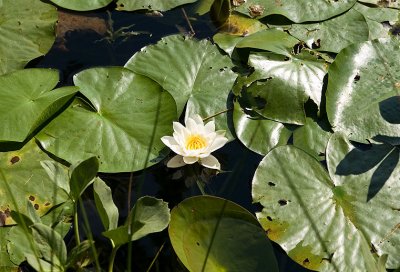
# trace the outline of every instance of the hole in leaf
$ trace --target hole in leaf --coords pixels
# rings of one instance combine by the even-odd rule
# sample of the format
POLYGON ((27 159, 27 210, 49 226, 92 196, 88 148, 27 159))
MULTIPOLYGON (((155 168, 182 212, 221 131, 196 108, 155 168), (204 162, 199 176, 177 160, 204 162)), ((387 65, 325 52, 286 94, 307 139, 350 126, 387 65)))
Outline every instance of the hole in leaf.
POLYGON ((272 187, 276 186, 276 184, 272 182, 268 182, 268 185, 272 187))
POLYGON ((279 200, 278 203, 282 206, 283 206, 287 205, 288 201, 283 199, 279 200))
POLYGON ((267 218, 269 221, 273 221, 273 219, 269 216, 267 216, 267 218))

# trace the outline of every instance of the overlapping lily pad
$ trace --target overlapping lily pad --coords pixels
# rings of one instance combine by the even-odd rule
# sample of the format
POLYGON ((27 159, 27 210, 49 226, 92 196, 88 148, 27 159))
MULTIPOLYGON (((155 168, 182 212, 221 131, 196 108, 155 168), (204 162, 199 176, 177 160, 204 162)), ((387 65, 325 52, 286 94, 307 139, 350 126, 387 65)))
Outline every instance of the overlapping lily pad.
POLYGON ((117 9, 126 11, 143 10, 141 9, 147 10, 166 11, 181 5, 194 2, 198 0, 167 0, 169 1, 161 0, 118 0, 117 3, 117 9))
POLYGON ((373 41, 352 45, 343 50, 337 57, 329 70, 328 87, 326 97, 327 111, 328 117, 334 131, 341 131, 347 134, 351 139, 363 142, 367 139, 380 135, 394 137, 400 137, 400 113, 399 106, 400 76, 400 66, 398 61, 400 58, 400 42, 396 39, 381 39, 373 41))
POLYGON ((237 10, 245 14, 250 15, 255 14, 250 11, 256 9, 263 10, 260 14, 256 13, 256 17, 266 17, 264 16, 275 14, 284 16, 296 23, 304 22, 319 21, 325 20, 340 14, 350 9, 356 2, 356 0, 344 0, 340 1, 334 0, 316 0, 312 1, 306 0, 249 0, 239 6, 237 10))
POLYGON ((320 271, 378 271, 376 260, 377 255, 389 254, 388 268, 399 267, 399 250, 398 246, 400 235, 396 231, 400 216, 398 209, 400 200, 398 180, 400 176, 399 165, 399 153, 397 149, 386 145, 374 146, 368 151, 355 150, 343 136, 334 134, 329 141, 327 149, 328 173, 319 162, 303 151, 293 146, 277 147, 267 154, 257 169, 253 182, 253 201, 260 203, 264 208, 257 216, 262 223, 270 238, 280 244, 290 257, 307 268, 320 271))
POLYGON ((171 213, 171 220, 169 228, 169 234, 173 248, 184 265, 191 271, 263 271, 266 269, 269 271, 278 271, 276 260, 270 243, 266 237, 264 232, 253 215, 243 208, 236 204, 227 200, 210 196, 197 196, 185 200, 173 209, 171 213))
POLYGON ((49 0, 51 1, 57 5, 63 8, 73 10, 80 11, 84 11, 95 10, 106 6, 112 2, 114 0, 92 0, 88 1, 76 0, 49 0))
POLYGON ((353 9, 338 17, 318 23, 308 24, 293 24, 289 31, 291 35, 305 42, 310 48, 314 48, 318 50, 338 53, 340 50, 353 43, 367 41, 369 37, 369 29, 365 18, 361 13, 353 9))
POLYGON ((400 8, 400 5, 398 1, 394 0, 395 1, 391 0, 360 0, 359 2, 368 4, 372 4, 378 6, 383 7, 400 8))
POLYGON ((0 76, 0 121, 1 125, 0 136, 0 141, 8 141, 21 142, 25 140, 27 136, 33 132, 61 108, 74 96, 77 91, 77 87, 68 87, 60 88, 50 91, 58 84, 59 78, 58 70, 42 69, 27 69, 25 70, 17 71, 6 75, 0 76))
POLYGON ((22 68, 31 60, 43 55, 50 49, 55 39, 55 24, 57 20, 57 14, 56 9, 52 5, 46 4, 41 1, 21 0, 2 0, 0 4, 0 75, 22 68))
POLYGON ((86 70, 74 76, 74 84, 80 87, 80 91, 88 100, 77 98, 69 108, 51 122, 37 137, 44 148, 59 157, 71 163, 75 163, 96 155, 100 162, 99 172, 123 172, 140 170, 157 162, 161 151, 164 147, 160 139, 161 137, 172 133, 172 122, 177 119, 175 102, 169 93, 163 90, 160 85, 148 78, 134 73, 121 67, 114 67, 110 68, 95 68, 86 70))
POLYGON ((249 149, 262 155, 267 154, 273 147, 281 145, 285 145, 292 134, 290 130, 286 128, 283 124, 272 120, 266 119, 257 114, 246 114, 246 111, 242 109, 239 103, 235 101, 234 105, 233 120, 236 134, 240 141, 249 149))
MULTIPOLYGON (((164 38, 155 45, 151 45, 144 48, 133 56, 125 65, 128 69, 151 78, 157 82, 175 98, 179 116, 187 102, 186 115, 197 114, 205 118, 227 110, 227 97, 237 76, 230 70, 233 66, 232 62, 228 57, 221 54, 216 46, 206 40, 198 41, 194 39, 186 38, 180 35, 169 36, 164 38)), ((215 119, 217 129, 223 129, 228 131, 226 114, 220 114, 215 119)))
MULTIPOLYGON (((31 202, 40 217, 43 215, 52 207, 66 201, 68 197, 57 185, 54 181, 50 179, 43 167, 41 166, 40 161, 50 159, 37 145, 33 139, 20 150, 7 152, 0 152, 0 211, 1 225, 7 225, 15 223, 10 216, 11 210, 17 210, 22 213, 25 213, 27 209, 27 201, 31 202)), ((65 167, 59 169, 62 170, 66 171, 65 167)))

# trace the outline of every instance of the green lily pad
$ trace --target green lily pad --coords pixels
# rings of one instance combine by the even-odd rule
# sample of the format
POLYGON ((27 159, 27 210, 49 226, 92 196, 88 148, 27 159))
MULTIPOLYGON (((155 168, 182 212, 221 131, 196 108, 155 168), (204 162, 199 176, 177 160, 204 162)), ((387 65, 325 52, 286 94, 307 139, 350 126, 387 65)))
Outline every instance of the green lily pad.
POLYGON ((242 4, 235 10, 254 17, 266 17, 264 16, 275 14, 284 16, 296 23, 316 21, 322 21, 340 14, 350 9, 355 4, 356 0, 344 0, 340 1, 330 0, 313 0, 315 1, 303 0, 249 0, 242 4), (250 11, 258 8, 262 13, 252 12, 250 11), (259 5, 259 8, 256 6, 259 5))
POLYGON ((334 131, 340 131, 345 133, 350 139, 362 142, 377 135, 396 137, 400 137, 400 133, 399 102, 398 95, 400 88, 400 66, 398 60, 400 57, 400 42, 395 39, 380 39, 359 44, 352 45, 346 48, 339 54, 329 70, 328 84, 326 96, 326 105, 328 117, 334 131))
MULTIPOLYGON (((237 76, 230 70, 233 66, 232 62, 229 57, 222 55, 219 51, 217 47, 207 40, 198 41, 194 39, 186 38, 180 35, 172 35, 164 38, 155 45, 151 45, 144 48, 133 56, 125 65, 125 67, 135 72, 149 77, 157 82, 175 98, 179 115, 181 114, 186 103, 188 104, 186 114, 198 114, 203 118, 209 117, 227 110, 227 97, 237 76)), ((227 120, 227 114, 221 114, 215 117, 216 129, 228 131, 227 120)))
POLYGON ((389 8, 387 7, 394 8, 400 8, 400 5, 398 1, 389 0, 359 0, 359 2, 367 4, 372 4, 380 7, 384 7, 389 8))
POLYGON ((399 12, 398 10, 391 8, 371 7, 364 5, 360 3, 356 3, 354 7, 354 9, 361 13, 365 16, 365 18, 378 22, 382 22, 389 21, 387 22, 393 21, 397 21, 399 12))
POLYGON ((86 11, 99 9, 106 6, 112 2, 114 0, 92 0, 88 1, 76 0, 50 0, 50 1, 63 8, 72 10, 81 11, 86 11))
POLYGON ((14 72, 6 75, 0 76, 0 121, 2 125, 0 132, 0 141, 8 141, 21 142, 51 117, 59 110, 74 96, 77 91, 77 87, 65 87, 52 90, 57 84, 59 80, 59 74, 57 70, 41 69, 27 69, 14 72))
POLYGON ((39 162, 50 159, 37 145, 33 139, 20 150, 7 152, 0 152, 0 215, 4 215, 5 222, 0 222, 9 225, 15 223, 10 216, 10 211, 15 210, 21 213, 26 213, 27 205, 27 201, 30 201, 36 210, 39 216, 42 216, 54 206, 66 201, 68 197, 48 176, 46 172, 39 162), (4 185, 6 181, 8 185, 4 185))
POLYGON ((11 228, 1 227, 0 228, 0 272, 15 272, 19 271, 18 266, 11 262, 9 255, 7 251, 7 243, 6 243, 2 241, 6 241, 6 238, 10 229, 11 228))
POLYGON ((54 30, 57 19, 57 11, 52 5, 46 4, 41 1, 21 0, 2 0, 0 4, 0 75, 22 68, 30 61, 47 53, 53 44, 55 39, 55 35, 54 30))
POLYGON ((140 10, 142 9, 147 10, 166 11, 181 5, 195 2, 198 0, 167 0, 169 1, 161 0, 118 0, 116 4, 117 4, 117 10, 129 11, 140 10))
POLYGON ((296 129, 293 134, 293 145, 303 150, 315 158, 319 160, 324 160, 325 158, 326 147, 328 143, 330 137, 332 133, 329 130, 329 125, 324 122, 316 122, 311 118, 307 118, 305 125, 301 127, 296 129))
POLYGON ((176 105, 170 94, 162 89, 160 85, 148 78, 134 73, 121 67, 112 68, 94 68, 83 71, 73 77, 76 86, 80 87, 80 91, 90 102, 80 99, 76 99, 71 106, 51 122, 37 137, 41 144, 46 150, 63 159, 73 164, 94 156, 98 157, 100 163, 99 172, 124 172, 141 170, 156 163, 160 152, 165 147, 159 138, 172 133, 172 123, 176 118, 176 105))
POLYGON ((171 220, 169 228, 169 235, 174 250, 183 264, 191 271, 266 271, 278 271, 277 263, 270 243, 266 237, 264 232, 257 221, 252 214, 240 206, 225 199, 209 196, 199 196, 186 199, 173 209, 171 213, 171 220))
POLYGON ((293 24, 289 30, 290 34, 306 43, 311 48, 315 48, 316 50, 332 52, 338 53, 340 51, 344 48, 353 43, 367 41, 369 37, 369 29, 366 20, 362 14, 354 9, 351 10, 339 16, 332 19, 317 23, 309 24, 293 24))
POLYGON ((257 114, 246 114, 246 110, 242 109, 238 101, 234 103, 233 121, 236 134, 239 139, 246 147, 255 152, 265 156, 272 148, 281 145, 286 145, 292 133, 281 123, 261 117, 257 114))
POLYGON ((400 200, 398 180, 400 174, 398 164, 399 153, 397 149, 389 146, 377 146, 366 152, 352 153, 349 142, 340 135, 333 135, 328 143, 327 156, 329 174, 319 162, 303 151, 293 146, 277 147, 267 154, 256 171, 252 190, 253 202, 259 202, 264 208, 257 215, 270 239, 281 245, 291 258, 308 269, 322 271, 378 271, 377 255, 389 254, 388 268, 399 267, 399 249, 398 244, 400 236, 395 230, 400 217, 397 209, 400 205, 400 200), (374 184, 374 179, 379 180, 380 189, 373 197, 368 199, 368 191, 375 190, 378 184, 374 184))

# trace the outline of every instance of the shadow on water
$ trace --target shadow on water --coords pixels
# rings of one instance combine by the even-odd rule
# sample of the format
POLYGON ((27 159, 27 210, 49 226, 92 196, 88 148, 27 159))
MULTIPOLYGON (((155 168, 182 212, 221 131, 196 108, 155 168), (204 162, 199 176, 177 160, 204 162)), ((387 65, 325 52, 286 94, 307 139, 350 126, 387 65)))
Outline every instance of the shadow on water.
MULTIPOLYGON (((151 14, 114 11, 113 7, 109 7, 110 12, 106 10, 81 13, 63 10, 59 10, 59 22, 57 28, 57 39, 51 50, 42 58, 30 62, 27 67, 46 68, 51 68, 60 70, 60 85, 73 85, 73 76, 82 70, 98 66, 123 66, 135 52, 139 51, 144 46, 155 43, 165 36, 178 33, 187 35, 190 29, 180 7, 164 13, 162 17, 157 14, 151 14)), ((169 203, 170 209, 187 197, 200 194, 196 186, 190 186, 190 181, 186 180, 185 169, 168 169, 163 161, 144 170, 132 173, 104 174, 99 174, 113 190, 113 196, 121 215, 120 224, 124 222, 129 210, 127 203, 128 193, 130 191, 130 203, 134 203, 141 195, 151 195, 164 200, 169 203), (132 191, 128 189, 131 183, 132 191)), ((251 182, 255 171, 262 157, 248 150, 237 139, 214 153, 221 163, 225 172, 215 176, 209 173, 205 173, 210 179, 205 190, 217 196, 229 199, 242 206, 254 213, 259 210, 257 206, 252 204, 251 193, 251 182)), ((177 258, 168 239, 168 234, 166 230, 160 233, 156 233, 134 242, 132 246, 132 271, 145 271, 159 249, 164 245, 160 255, 152 271, 186 271, 177 258)), ((100 234, 103 230, 93 202, 93 196, 87 192, 85 204, 85 208, 100 255, 99 262, 107 262, 110 246, 105 238, 100 234)), ((192 4, 186 8, 197 39, 211 38, 215 31, 207 15, 201 16, 195 15, 191 10, 192 4)), ((288 258, 285 252, 278 245, 273 244, 279 265, 281 271, 309 271, 288 258)), ((118 252, 115 263, 115 271, 123 271, 129 251, 128 246, 124 246, 118 252)))

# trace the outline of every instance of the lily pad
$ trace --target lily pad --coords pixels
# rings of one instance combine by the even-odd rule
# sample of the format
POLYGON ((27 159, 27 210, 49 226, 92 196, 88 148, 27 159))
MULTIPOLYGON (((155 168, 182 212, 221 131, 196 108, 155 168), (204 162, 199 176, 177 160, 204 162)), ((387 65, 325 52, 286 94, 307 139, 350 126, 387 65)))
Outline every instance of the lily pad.
POLYGON ((10 211, 15 210, 21 213, 26 213, 27 205, 27 201, 31 202, 39 216, 46 214, 52 207, 66 201, 68 197, 61 188, 49 178, 46 172, 39 162, 50 159, 37 145, 33 139, 20 150, 7 152, 0 152, 0 214, 3 222, 0 223, 7 225, 14 224, 14 222, 10 216, 10 211))
POLYGON ((263 271, 267 268, 268 271, 278 271, 277 263, 273 251, 272 247, 263 230, 254 216, 249 212, 240 206, 225 199, 208 196, 199 196, 186 199, 173 209, 171 213, 171 220, 169 228, 169 234, 173 248, 181 261, 190 271, 263 271))
POLYGON ((3 241, 6 241, 6 236, 7 236, 10 229, 11 228, 1 227, 0 228, 0 272, 15 272, 19 271, 19 267, 12 262, 11 261, 9 255, 7 251, 7 243, 3 241))
POLYGON ((176 118, 176 105, 170 94, 162 89, 160 85, 148 78, 134 73, 121 67, 111 68, 94 68, 83 71, 74 76, 74 83, 80 88, 80 92, 87 97, 88 101, 79 98, 74 101, 71 106, 51 122, 37 137, 43 147, 48 151, 72 164, 85 160, 93 156, 97 156, 100 163, 99 172, 124 172, 141 170, 156 163, 160 152, 165 147, 159 138, 172 133, 172 123, 176 118))
POLYGON ((114 0, 92 0, 88 1, 76 0, 50 0, 50 1, 63 8, 72 10, 81 11, 86 11, 99 9, 106 6, 112 2, 114 0))
POLYGON ((290 34, 306 43, 311 48, 322 51, 334 52, 337 53, 344 48, 353 43, 367 41, 369 37, 369 29, 366 20, 362 14, 354 9, 353 9, 339 16, 332 19, 317 23, 309 24, 293 24, 289 30, 290 34))
MULTIPOLYGON (((194 39, 186 38, 180 35, 172 35, 164 38, 155 45, 151 45, 144 48, 133 56, 125 65, 125 67, 135 72, 149 77, 157 82, 175 98, 179 115, 181 114, 187 102, 188 108, 186 114, 199 114, 201 117, 206 118, 227 110, 227 97, 237 76, 231 70, 233 66, 232 62, 228 57, 221 54, 216 46, 206 40, 198 41, 194 39)), ((226 114, 220 114, 215 118, 216 126, 218 130, 222 129, 228 131, 226 114)))
POLYGON ((398 95, 400 88, 400 66, 397 60, 400 59, 400 42, 395 39, 381 39, 348 46, 337 57, 329 70, 328 85, 326 96, 327 114, 334 131, 340 131, 345 133, 350 139, 363 142, 367 139, 380 135, 394 137, 400 137, 400 118, 398 118, 400 112, 398 95))
POLYGON ((139 10, 143 10, 141 9, 147 10, 166 11, 176 7, 184 4, 196 2, 198 0, 167 0, 169 1, 161 0, 118 0, 116 4, 117 4, 117 10, 130 11, 139 10))
POLYGON ((246 114, 246 110, 241 109, 239 102, 235 102, 234 105, 233 120, 236 134, 239 139, 246 147, 255 152, 265 156, 272 148, 281 145, 286 145, 292 133, 281 123, 272 120, 266 119, 256 114, 246 114))
POLYGON ((0 121, 2 125, 0 132, 0 141, 8 141, 21 142, 25 140, 27 136, 33 132, 59 110, 74 96, 77 91, 77 87, 65 87, 52 90, 58 83, 59 79, 59 74, 57 70, 41 69, 27 69, 14 72, 6 75, 0 76, 0 121))
POLYGON ((340 14, 350 9, 356 2, 356 0, 344 0, 340 1, 334 0, 313 0, 315 1, 303 0, 247 0, 244 4, 239 6, 236 10, 248 15, 252 15, 252 10, 259 7, 260 10, 264 10, 260 14, 256 13, 256 17, 263 17, 274 14, 279 15, 283 15, 294 22, 298 23, 302 22, 321 21, 325 20, 340 14))
POLYGON ((359 2, 367 4, 372 4, 380 7, 384 7, 389 8, 387 7, 394 8, 400 8, 400 5, 398 1, 388 0, 359 0, 359 2))
POLYGON ((377 255, 389 254, 388 268, 399 267, 399 249, 398 245, 400 235, 395 230, 400 219, 398 211, 400 197, 398 188, 399 170, 398 163, 399 153, 396 148, 385 146, 372 147, 370 151, 354 155, 348 141, 340 135, 333 135, 328 144, 327 155, 329 174, 319 162, 303 151, 293 146, 277 147, 267 154, 260 164, 254 175, 252 193, 254 202, 259 202, 264 208, 257 215, 270 239, 281 245, 291 258, 308 269, 322 271, 378 271, 377 255), (377 188, 373 181, 374 175, 384 184, 372 199, 368 199, 368 188, 377 188), (357 158, 357 163, 353 160, 357 158))
POLYGON ((22 68, 30 61, 47 53, 55 41, 55 24, 57 20, 57 13, 56 8, 51 5, 43 3, 42 1, 20 0, 2 0, 0 4, 0 75, 22 68))

